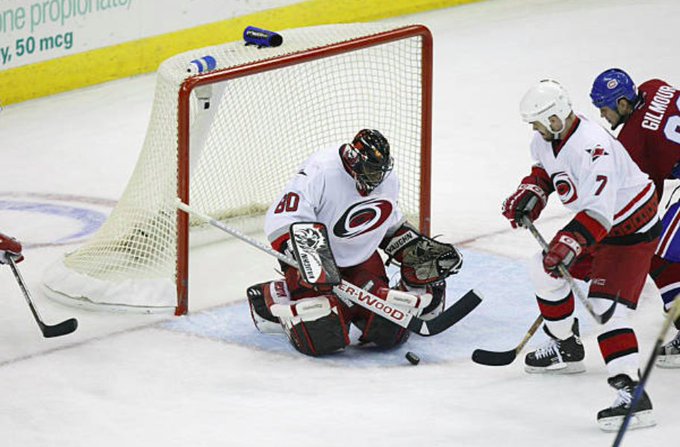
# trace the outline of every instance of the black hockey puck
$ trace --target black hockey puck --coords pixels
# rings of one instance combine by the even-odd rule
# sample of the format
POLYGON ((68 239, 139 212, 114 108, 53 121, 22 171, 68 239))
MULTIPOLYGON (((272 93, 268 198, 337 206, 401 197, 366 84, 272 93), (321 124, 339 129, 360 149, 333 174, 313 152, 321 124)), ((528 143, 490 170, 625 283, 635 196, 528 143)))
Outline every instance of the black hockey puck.
POLYGON ((410 351, 408 351, 405 356, 406 359, 413 365, 418 365, 420 361, 420 358, 414 353, 410 351))

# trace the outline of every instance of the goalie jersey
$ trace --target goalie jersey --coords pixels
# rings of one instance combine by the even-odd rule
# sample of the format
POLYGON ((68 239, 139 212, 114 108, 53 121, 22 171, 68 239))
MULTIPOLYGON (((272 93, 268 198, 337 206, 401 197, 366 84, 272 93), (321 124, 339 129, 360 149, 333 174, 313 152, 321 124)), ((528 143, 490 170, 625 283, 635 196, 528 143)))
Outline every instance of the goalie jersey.
POLYGON ((384 237, 398 228, 405 219, 398 205, 399 182, 394 170, 368 196, 362 196, 357 190, 354 179, 344 168, 339 152, 339 148, 336 146, 321 150, 311 156, 300 168, 297 173, 288 183, 279 199, 268 209, 265 220, 265 232, 274 249, 280 250, 282 244, 286 241, 290 225, 296 222, 320 222, 326 225, 333 254, 339 267, 351 267, 366 261, 378 248, 384 237))
POLYGON ((657 223, 657 219, 639 219, 635 217, 654 196, 656 188, 648 176, 639 169, 623 146, 602 127, 589 121, 584 117, 578 116, 568 135, 557 146, 545 141, 537 131, 531 143, 531 153, 533 158, 549 175, 563 205, 574 212, 586 211, 602 225, 608 232, 621 223, 628 227, 633 223, 628 219, 633 218, 637 222, 645 222, 642 227, 629 229, 631 233, 642 233, 650 229, 657 223))

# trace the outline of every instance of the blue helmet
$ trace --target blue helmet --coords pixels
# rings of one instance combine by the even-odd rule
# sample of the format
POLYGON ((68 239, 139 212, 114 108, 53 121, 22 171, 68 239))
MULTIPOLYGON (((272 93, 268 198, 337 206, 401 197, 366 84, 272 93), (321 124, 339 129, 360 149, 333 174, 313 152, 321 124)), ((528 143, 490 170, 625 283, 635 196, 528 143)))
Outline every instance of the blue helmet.
POLYGON ((617 110, 617 104, 619 99, 624 98, 630 102, 635 103, 637 96, 637 90, 635 84, 628 74, 622 70, 617 68, 611 68, 598 75, 594 81, 590 94, 592 102, 597 108, 607 107, 615 111, 617 110))

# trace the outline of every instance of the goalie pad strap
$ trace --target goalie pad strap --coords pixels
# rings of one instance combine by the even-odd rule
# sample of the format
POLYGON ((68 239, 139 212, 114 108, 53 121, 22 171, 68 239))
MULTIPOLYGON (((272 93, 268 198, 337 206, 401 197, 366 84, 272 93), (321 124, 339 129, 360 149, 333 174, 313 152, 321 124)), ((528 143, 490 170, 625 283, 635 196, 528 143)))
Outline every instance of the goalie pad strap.
POLYGON ((432 300, 432 294, 428 293, 423 293, 419 294, 382 287, 376 291, 376 295, 382 297, 386 302, 399 307, 407 312, 411 313, 415 312, 418 316, 422 310, 431 304, 432 300))

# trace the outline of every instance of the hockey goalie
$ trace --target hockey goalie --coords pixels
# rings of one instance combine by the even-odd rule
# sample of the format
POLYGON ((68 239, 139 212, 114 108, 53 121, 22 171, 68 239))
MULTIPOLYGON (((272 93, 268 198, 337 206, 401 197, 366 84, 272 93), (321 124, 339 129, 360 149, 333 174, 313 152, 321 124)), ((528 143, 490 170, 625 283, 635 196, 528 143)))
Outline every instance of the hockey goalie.
POLYGON ((350 344, 349 329, 353 323, 360 332, 359 343, 371 343, 380 348, 391 348, 406 342, 409 331, 365 308, 344 303, 331 289, 341 278, 375 295, 393 307, 426 320, 440 314, 445 304, 445 278, 458 272, 462 265, 462 256, 454 246, 422 235, 407 222, 398 205, 399 181, 393 169, 393 159, 387 139, 377 130, 363 129, 348 143, 320 150, 311 156, 288 183, 280 197, 268 210, 265 220, 265 232, 274 249, 296 260, 300 269, 281 264, 283 278, 254 285, 248 288, 247 295, 253 321, 260 332, 284 332, 297 351, 310 356, 324 355, 341 350, 350 344), (314 281, 309 280, 306 270, 311 268, 298 249, 301 244, 316 251, 315 258, 320 260, 322 274, 314 281), (393 262, 400 267, 401 277, 397 286, 391 289, 379 248, 387 255, 387 262, 393 262), (299 231, 296 224, 314 222, 313 227, 302 225, 299 231), (317 227, 325 228, 324 232, 312 231, 317 227))

